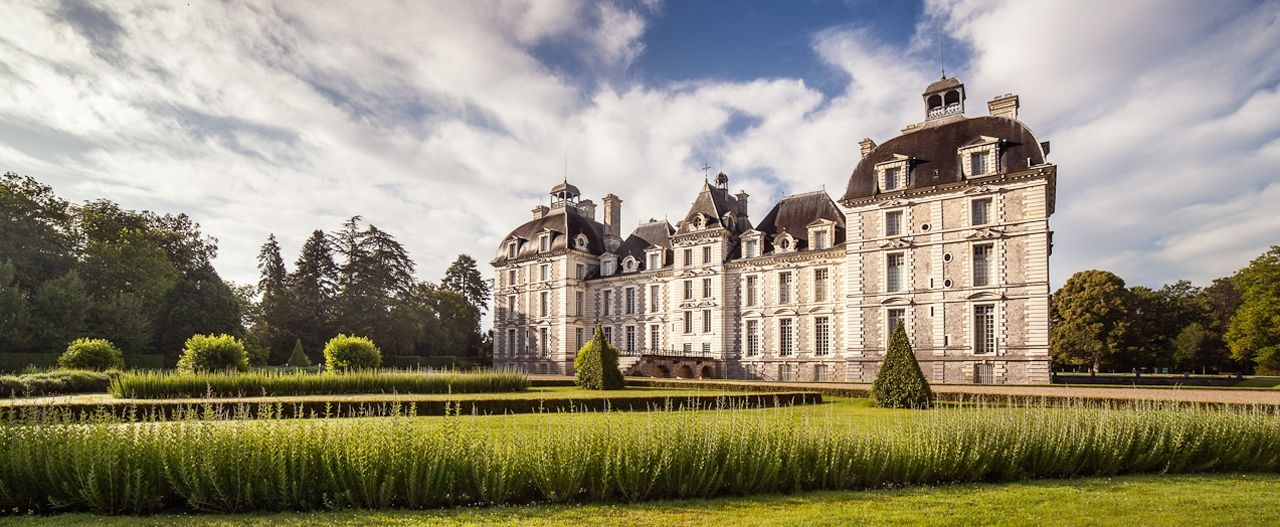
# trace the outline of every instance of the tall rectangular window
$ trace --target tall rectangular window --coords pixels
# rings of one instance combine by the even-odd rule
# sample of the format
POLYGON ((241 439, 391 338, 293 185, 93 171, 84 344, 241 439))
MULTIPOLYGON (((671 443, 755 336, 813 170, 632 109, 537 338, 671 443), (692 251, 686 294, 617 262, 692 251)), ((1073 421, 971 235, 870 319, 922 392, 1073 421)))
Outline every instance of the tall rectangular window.
POLYGON ((540 266, 540 278, 542 281, 546 281, 550 279, 550 267, 547 263, 540 266))
POLYGON ((684 280, 684 300, 693 300, 693 280, 684 280))
POLYGON ((969 158, 970 162, 970 176, 980 176, 986 174, 988 170, 987 163, 987 157, 985 152, 975 152, 970 154, 969 158))
POLYGON ((829 232, 824 229, 816 232, 815 235, 815 242, 814 247, 817 251, 829 248, 829 232))
POLYGON ((633 354, 636 348, 635 346, 636 342, 636 335, 635 326, 625 326, 625 346, 624 351, 629 354, 633 354))
POLYGON ((515 285, 517 278, 516 269, 512 269, 508 271, 508 286, 515 285))
POLYGON ((830 318, 825 316, 815 317, 814 333, 815 345, 815 355, 828 355, 830 352, 830 318))
POLYGON ((580 317, 584 317, 584 292, 579 291, 575 293, 575 308, 576 316, 580 317))
POLYGON ((704 310, 702 314, 703 322, 703 333, 710 333, 712 330, 712 314, 711 310, 704 310))
POLYGON ((905 253, 892 253, 886 255, 886 292, 899 292, 903 290, 904 286, 905 258, 905 253))
POLYGON ((580 280, 585 279, 586 273, 586 264, 576 264, 575 269, 575 275, 576 279, 580 280))
POLYGON ((655 270, 661 267, 661 253, 650 253, 648 259, 648 270, 655 270))
POLYGON ((660 309, 660 292, 659 285, 655 284, 650 286, 649 290, 650 312, 658 312, 660 309))
POLYGON ((994 305, 979 305, 974 307, 974 353, 991 353, 995 351, 996 347, 995 322, 994 305))
POLYGON ((702 356, 710 356, 711 352, 711 343, 707 342, 703 342, 701 346, 702 346, 702 356))
POLYGON ((694 264, 693 259, 693 250, 689 248, 683 250, 684 258, 684 263, 686 266, 690 266, 694 264))
POLYGON ((612 316, 613 290, 604 290, 602 293, 603 315, 606 316, 612 316))
POLYGON ((540 328, 540 348, 542 357, 549 357, 549 329, 545 327, 540 328))
POLYGON ((704 264, 711 263, 712 249, 710 246, 703 246, 702 249, 702 261, 704 264))
POLYGON ((508 258, 514 259, 517 255, 518 246, 517 243, 513 241, 508 244, 508 258))
POLYGON ((990 285, 992 276, 992 245, 988 244, 974 246, 973 251, 973 286, 985 286, 990 285))
POLYGON ((818 364, 814 366, 814 381, 822 382, 829 381, 830 377, 828 365, 824 364, 818 364))
POLYGON ((759 355, 760 347, 759 324, 759 320, 746 320, 746 354, 749 356, 755 356, 759 355))
POLYGON ((508 315, 509 317, 513 318, 517 316, 517 297, 514 295, 510 295, 507 297, 508 315))
POLYGON ((712 280, 709 278, 704 278, 702 281, 702 298, 710 298, 712 295, 712 280))
POLYGON ((575 328, 575 349, 581 349, 584 344, 584 332, 583 328, 575 328))
POLYGON ((821 302, 826 301, 827 297, 828 283, 828 278, 829 270, 825 268, 822 268, 814 270, 813 299, 816 302, 821 302))
POLYGON ((607 343, 614 344, 613 335, 613 327, 609 326, 606 326, 602 328, 603 330, 603 335, 607 343))
POLYGON ((655 351, 660 349, 660 325, 656 324, 649 325, 649 341, 647 347, 650 350, 655 351))
POLYGON ((897 327, 905 322, 905 309, 901 308, 895 308, 887 310, 886 323, 887 328, 886 335, 886 344, 896 330, 897 327))
POLYGON ((636 307, 636 291, 634 287, 630 287, 625 289, 625 314, 634 314, 636 307))
POLYGON ((992 204, 992 198, 985 198, 981 199, 976 199, 971 202, 971 225, 976 226, 989 224, 991 221, 990 213, 992 204))
POLYGON ((891 211, 885 213, 885 236, 898 236, 902 234, 903 212, 901 211, 891 211))
POLYGON ((549 292, 544 291, 540 293, 540 317, 547 317, 549 314, 549 292))
POLYGON ((900 168, 896 167, 884 169, 884 191, 893 191, 901 188, 900 168))
POLYGON ((745 243, 745 257, 750 258, 754 257, 759 256, 759 245, 758 241, 754 240, 750 240, 745 243))
POLYGON ((685 311, 682 313, 683 319, 683 323, 684 333, 688 334, 692 333, 693 324, 691 311, 685 311))
POLYGON ((516 329, 508 329, 507 334, 507 356, 511 357, 516 355, 518 351, 516 336, 516 329))
POLYGON ((793 319, 787 318, 779 319, 779 354, 785 356, 792 355, 794 351, 793 342, 793 319))
POLYGON ((545 252, 549 250, 550 246, 550 240, 549 236, 544 235, 540 237, 540 252, 545 252))
POLYGON ((758 278, 754 275, 750 275, 746 277, 745 305, 749 307, 756 305, 757 291, 757 284, 758 278))
POLYGON ((778 276, 778 300, 780 304, 791 303, 791 285, 792 281, 790 272, 780 272, 778 276))

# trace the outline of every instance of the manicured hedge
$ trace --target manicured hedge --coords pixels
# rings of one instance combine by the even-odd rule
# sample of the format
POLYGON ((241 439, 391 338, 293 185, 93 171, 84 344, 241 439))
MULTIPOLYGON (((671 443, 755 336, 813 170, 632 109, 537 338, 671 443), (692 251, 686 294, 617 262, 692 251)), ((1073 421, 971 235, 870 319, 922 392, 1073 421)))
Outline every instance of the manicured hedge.
POLYGON ((89 393, 106 393, 114 374, 84 370, 57 370, 46 372, 18 375, 0 375, 0 397, 15 397, 89 393))
POLYGON ((20 373, 30 368, 43 369, 47 369, 55 366, 61 353, 12 353, 0 351, 0 372, 20 373))
POLYGON ((58 364, 61 368, 104 371, 122 369, 125 365, 122 352, 108 340, 100 339, 81 338, 72 342, 63 354, 59 357, 58 364))
POLYGON ((931 407, 933 395, 917 361, 905 331, 905 324, 898 324, 890 340, 889 346, 871 389, 872 397, 878 406, 890 408, 905 408, 922 409, 931 407))
POLYGON ((168 398, 235 397, 346 394, 400 393, 405 394, 460 393, 491 393, 524 391, 528 386, 528 379, 521 374, 507 373, 475 373, 439 374, 364 371, 347 373, 261 372, 240 373, 228 372, 154 372, 122 374, 111 386, 111 393, 117 397, 130 398, 168 398))

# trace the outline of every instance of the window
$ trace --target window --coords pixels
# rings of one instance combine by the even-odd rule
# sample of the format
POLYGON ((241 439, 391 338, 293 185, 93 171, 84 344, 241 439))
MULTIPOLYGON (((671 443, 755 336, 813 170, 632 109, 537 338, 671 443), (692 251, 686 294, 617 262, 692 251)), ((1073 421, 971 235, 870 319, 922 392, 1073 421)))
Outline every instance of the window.
POLYGON ((516 241, 513 241, 508 244, 508 258, 515 258, 517 255, 518 245, 516 241))
POLYGON ((749 356, 755 356, 759 355, 759 347, 760 343, 759 330, 759 320, 748 320, 746 323, 746 354, 749 356))
POLYGON ((657 323, 649 326, 649 338, 648 349, 657 351, 660 347, 660 327, 657 323))
POLYGON ((780 251, 785 252, 791 248, 791 240, 789 236, 782 236, 777 242, 777 246, 780 251))
POLYGON ((985 175, 988 171, 986 152, 974 152, 969 154, 970 168, 970 173, 971 177, 985 175))
POLYGON ((711 259, 712 251, 710 246, 703 246, 702 249, 702 261, 704 264, 711 263, 711 259))
POLYGON ((994 305, 982 305, 974 306, 974 353, 981 354, 994 352, 996 348, 995 324, 994 305))
POLYGON ((748 307, 756 305, 757 285, 757 276, 753 275, 746 276, 746 282, 745 289, 746 287, 745 303, 748 307))
POLYGON ((813 300, 816 302, 821 302, 826 301, 827 297, 828 283, 828 277, 829 271, 825 268, 822 268, 814 270, 814 285, 813 300))
POLYGON ((540 278, 542 281, 546 281, 550 279, 550 267, 547 263, 540 266, 540 278))
POLYGON ((583 250, 587 250, 588 246, 588 241, 587 237, 583 234, 578 234, 575 238, 575 245, 578 249, 583 250))
POLYGON ((990 364, 974 364, 974 383, 979 384, 994 384, 994 366, 990 364))
POLYGON ((894 253, 886 255, 886 292, 898 292, 903 290, 904 275, 905 267, 905 257, 904 253, 894 253))
POLYGON ((575 294, 575 310, 576 316, 580 317, 584 316, 584 293, 578 290, 575 294))
POLYGON ((684 263, 687 267, 693 265, 693 253, 692 249, 684 249, 683 254, 684 252, 684 263))
POLYGON ((603 315, 608 316, 612 315, 613 291, 611 290, 605 290, 602 292, 603 298, 603 315))
POLYGON ((550 247, 550 236, 545 234, 540 237, 540 252, 545 252, 549 251, 550 247))
POLYGON ((655 270, 661 267, 661 253, 652 253, 648 255, 648 270, 655 270))
POLYGON ((625 344, 624 353, 633 354, 635 350, 636 336, 635 326, 625 326, 625 344))
POLYGON ((659 285, 654 284, 649 287, 650 312, 657 312, 661 309, 659 307, 660 301, 660 294, 659 285))
POLYGON ((703 333, 711 333, 712 329, 712 314, 711 310, 704 310, 702 314, 703 322, 703 333))
POLYGON ((815 343, 815 355, 828 355, 830 352, 830 320, 828 316, 815 317, 814 333, 815 343))
POLYGON ((992 246, 988 244, 974 246, 973 251, 973 286, 986 286, 990 284, 991 280, 992 246))
POLYGON ((509 295, 507 298, 508 316, 512 318, 516 317, 517 303, 517 299, 515 295, 509 295))
POLYGON ((693 323, 692 318, 692 311, 685 311, 682 313, 683 319, 684 334, 692 334, 692 327, 693 323))
POLYGON ((702 356, 709 356, 711 353, 711 343, 705 341, 702 345, 702 356))
POLYGON ((605 260, 604 263, 600 264, 600 274, 607 276, 613 276, 613 273, 617 272, 618 268, 618 262, 611 260, 605 260))
POLYGON ((584 332, 583 328, 575 328, 575 349, 581 349, 584 344, 584 332))
POLYGON ((692 280, 684 280, 683 300, 689 300, 693 298, 693 285, 692 280))
POLYGON ((629 272, 633 272, 637 270, 638 262, 634 258, 629 256, 624 262, 623 266, 625 271, 629 272))
POLYGON ((606 341, 611 344, 613 343, 613 327, 609 326, 605 326, 607 327, 603 327, 603 335, 606 341))
POLYGON ((779 354, 785 356, 792 355, 794 350, 793 345, 793 320, 788 318, 779 319, 779 354))
POLYGON ((884 181, 883 188, 886 192, 900 189, 902 187, 899 167, 884 168, 884 181))
POLYGON ((635 313, 636 307, 636 292, 634 287, 630 287, 625 289, 625 314, 630 315, 635 313))
POLYGON ((791 302, 791 272, 781 272, 778 276, 778 299, 779 303, 784 304, 791 302))
POLYGON ((712 291, 712 280, 709 278, 704 278, 702 281, 702 298, 710 298, 712 291))
POLYGON ((759 242, 756 240, 748 240, 745 244, 745 257, 749 258, 759 256, 759 242))
POLYGON ((903 231, 902 227, 903 217, 903 211, 891 211, 885 213, 885 236, 897 236, 901 235, 903 231))
POLYGON ((576 279, 581 280, 585 278, 586 274, 586 266, 583 264, 576 264, 576 270, 575 275, 576 279))
POLYGON ((540 328, 540 348, 542 357, 549 357, 549 329, 545 327, 540 328))
POLYGON ((790 364, 778 364, 778 381, 789 381, 793 380, 793 376, 794 366, 790 364))
POLYGON ((687 356, 692 354, 692 347, 691 343, 683 343, 682 348, 683 354, 687 356))
POLYGON ((814 381, 821 382, 830 381, 829 370, 828 365, 824 364, 818 364, 814 366, 814 381))
POLYGON ((887 329, 886 336, 886 346, 888 340, 896 330, 898 326, 905 322, 905 309, 901 308, 887 309, 886 325, 887 329))
POLYGON ((517 342, 516 329, 508 329, 507 334, 507 356, 515 356, 518 350, 517 342))
POLYGON ((825 229, 816 231, 814 247, 817 250, 821 250, 829 248, 829 232, 825 229))
POLYGON ((549 314, 549 292, 544 291, 540 293, 540 317, 547 317, 549 314))
POLYGON ((514 285, 517 280, 517 275, 515 269, 508 270, 508 285, 514 285))
POLYGON ((982 199, 976 199, 971 202, 971 225, 975 226, 988 224, 991 222, 990 213, 992 202, 991 198, 986 198, 982 199))

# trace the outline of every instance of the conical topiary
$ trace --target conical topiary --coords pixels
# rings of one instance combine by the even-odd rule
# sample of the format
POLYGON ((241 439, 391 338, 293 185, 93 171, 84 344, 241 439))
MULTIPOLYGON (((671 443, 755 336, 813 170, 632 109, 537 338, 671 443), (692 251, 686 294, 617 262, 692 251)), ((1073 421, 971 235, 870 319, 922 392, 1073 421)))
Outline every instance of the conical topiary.
POLYGON ((603 335, 602 327, 598 324, 592 339, 578 351, 574 364, 577 385, 583 389, 608 390, 622 389, 624 385, 624 379, 619 367, 619 352, 617 348, 606 341, 603 335))
POLYGON ((890 340, 889 346, 879 371, 872 385, 872 397, 877 406, 892 408, 929 408, 932 401, 932 392, 922 372, 912 349, 903 324, 898 324, 890 340))
POLYGON ((287 366, 292 367, 310 367, 312 363, 309 357, 304 352, 300 339, 296 339, 292 352, 287 362, 287 366))

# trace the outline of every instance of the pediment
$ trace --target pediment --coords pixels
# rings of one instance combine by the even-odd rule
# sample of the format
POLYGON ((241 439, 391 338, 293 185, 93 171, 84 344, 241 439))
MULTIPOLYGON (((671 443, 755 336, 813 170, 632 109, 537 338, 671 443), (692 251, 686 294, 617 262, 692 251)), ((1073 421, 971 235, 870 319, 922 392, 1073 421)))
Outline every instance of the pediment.
POLYGON ((993 227, 974 229, 965 234, 965 239, 989 239, 1001 237, 1005 229, 1001 226, 993 226, 993 227))
POLYGON ((913 247, 913 244, 910 238, 894 238, 896 239, 882 240, 878 243, 878 247, 884 249, 901 249, 913 247))
POLYGON ((911 205, 911 202, 908 200, 898 199, 896 198, 885 201, 878 203, 879 207, 884 208, 890 208, 901 207, 911 205))
POLYGON ((1004 300, 1005 298, 1003 294, 990 291, 984 291, 975 293, 968 296, 967 299, 972 301, 991 300, 1004 300))
POLYGON ((912 302, 910 298, 902 296, 895 296, 897 295, 884 298, 881 302, 882 305, 910 305, 912 302))

